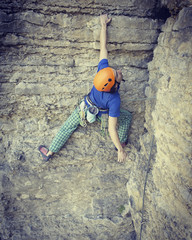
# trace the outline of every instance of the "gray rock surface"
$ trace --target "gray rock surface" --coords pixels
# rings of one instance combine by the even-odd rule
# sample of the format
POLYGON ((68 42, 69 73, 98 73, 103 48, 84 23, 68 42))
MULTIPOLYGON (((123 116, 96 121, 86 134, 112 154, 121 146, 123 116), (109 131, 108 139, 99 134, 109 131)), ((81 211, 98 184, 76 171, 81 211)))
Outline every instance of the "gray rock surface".
POLYGON ((192 63, 192 30, 191 26, 192 18, 192 7, 182 9, 177 17, 173 17, 168 19, 163 27, 158 39, 158 44, 154 51, 153 61, 149 63, 149 85, 145 90, 147 97, 155 97, 153 103, 147 102, 146 106, 145 117, 146 121, 145 126, 148 131, 141 139, 141 148, 140 155, 137 159, 131 173, 127 186, 131 207, 131 211, 137 233, 141 231, 141 220, 143 214, 143 222, 142 239, 161 239, 191 239, 192 234, 191 207, 192 202, 191 189, 191 175, 192 171, 191 164, 191 131, 192 109, 191 105, 192 79, 191 69, 192 63), (146 171, 148 165, 149 157, 146 153, 150 153, 152 149, 151 159, 148 172, 148 176, 145 194, 143 193, 146 171), (153 147, 151 147, 152 135, 155 139, 153 147), (143 177, 135 181, 138 175, 143 177), (145 202, 144 210, 143 207, 143 197, 145 202))
POLYGON ((184 8, 165 1, 143 1, 139 0, 119 1, 31 1, 2 1, 0 8, 0 59, 1 63, 0 94, 0 163, 1 195, 0 212, 2 217, 0 227, 0 239, 7 240, 65 239, 130 240, 139 238, 141 224, 143 188, 153 132, 155 136, 154 147, 151 156, 151 164, 154 170, 149 173, 147 184, 145 216, 149 221, 143 225, 142 239, 189 239, 191 229, 189 212, 191 205, 189 156, 190 152, 189 126, 190 112, 189 103, 190 97, 191 29, 191 8, 184 8), (113 19, 108 29, 109 64, 113 67, 122 69, 126 81, 121 87, 122 106, 134 114, 127 147, 128 159, 124 165, 117 164, 117 154, 110 139, 105 139, 101 136, 99 123, 95 123, 85 128, 79 127, 61 151, 47 163, 43 163, 37 149, 40 144, 49 145, 62 124, 85 94, 91 89, 99 58, 99 15, 107 11, 113 19), (161 6, 168 6, 171 11, 176 8, 181 14, 167 20, 165 25, 155 14, 161 10, 161 6), (176 214, 173 209, 180 209, 176 214))

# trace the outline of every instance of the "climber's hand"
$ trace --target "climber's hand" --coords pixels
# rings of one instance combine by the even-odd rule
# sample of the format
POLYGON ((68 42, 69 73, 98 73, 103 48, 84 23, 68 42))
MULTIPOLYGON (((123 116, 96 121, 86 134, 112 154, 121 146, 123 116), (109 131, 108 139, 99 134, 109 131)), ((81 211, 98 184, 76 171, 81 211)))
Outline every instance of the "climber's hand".
POLYGON ((106 25, 110 23, 112 19, 113 18, 109 18, 107 14, 103 14, 105 15, 101 15, 100 18, 101 25, 106 25))
POLYGON ((118 150, 118 162, 122 163, 125 162, 127 155, 125 151, 123 150, 118 150))

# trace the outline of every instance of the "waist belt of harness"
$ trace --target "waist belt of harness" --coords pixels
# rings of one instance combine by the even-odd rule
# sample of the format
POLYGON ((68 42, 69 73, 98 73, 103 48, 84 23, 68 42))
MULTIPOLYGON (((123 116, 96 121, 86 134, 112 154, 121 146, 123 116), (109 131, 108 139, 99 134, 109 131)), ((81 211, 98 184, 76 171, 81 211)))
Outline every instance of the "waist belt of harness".
POLYGON ((98 111, 104 112, 108 112, 108 109, 105 109, 97 107, 91 100, 88 94, 86 97, 85 95, 85 99, 89 105, 95 106, 100 110, 98 111))

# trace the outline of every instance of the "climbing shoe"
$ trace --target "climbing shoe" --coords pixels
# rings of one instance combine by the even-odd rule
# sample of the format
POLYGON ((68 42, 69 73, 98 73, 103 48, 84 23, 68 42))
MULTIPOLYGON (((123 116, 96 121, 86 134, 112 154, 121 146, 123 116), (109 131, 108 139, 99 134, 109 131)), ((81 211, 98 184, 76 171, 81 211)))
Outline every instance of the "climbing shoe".
POLYGON ((47 154, 49 150, 46 146, 40 145, 38 149, 40 152, 42 156, 44 161, 48 161, 52 156, 53 155, 47 155, 47 154))

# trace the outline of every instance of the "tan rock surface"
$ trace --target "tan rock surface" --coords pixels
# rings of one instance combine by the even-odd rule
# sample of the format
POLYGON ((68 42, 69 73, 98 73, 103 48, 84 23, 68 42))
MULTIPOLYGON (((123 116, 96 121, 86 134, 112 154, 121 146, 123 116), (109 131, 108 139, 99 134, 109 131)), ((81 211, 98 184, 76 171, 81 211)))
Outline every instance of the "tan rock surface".
POLYGON ((147 161, 151 148, 151 135, 155 133, 155 146, 152 151, 151 170, 147 181, 145 217, 150 221, 144 225, 142 239, 188 239, 190 231, 189 215, 190 199, 190 166, 188 158, 190 151, 189 120, 190 116, 189 100, 190 60, 191 37, 190 8, 183 9, 177 19, 170 18, 163 27, 160 35, 162 21, 155 18, 154 12, 159 11, 160 1, 143 1, 139 0, 121 1, 31 1, 2 1, 0 7, 0 59, 1 63, 0 96, 0 150, 1 156, 0 160, 1 198, 0 208, 1 214, 0 238, 4 240, 54 239, 125 240, 137 239, 140 233, 143 189, 147 167, 147 161), (79 127, 61 151, 49 163, 43 163, 37 149, 40 144, 49 145, 62 124, 85 94, 91 89, 98 62, 99 52, 99 14, 105 12, 111 14, 113 19, 108 29, 109 61, 112 67, 120 67, 127 81, 121 87, 122 106, 134 113, 130 132, 129 143, 126 149, 128 156, 127 162, 123 165, 117 163, 117 154, 110 139, 105 140, 100 134, 100 125, 95 123, 85 128, 79 127), (147 66, 152 59, 158 36, 159 46, 155 48, 153 61, 147 66), (180 210, 174 215, 174 209, 180 210), (144 101, 147 96, 150 100, 144 101))
POLYGON ((144 195, 145 202, 142 237, 144 239, 162 239, 191 239, 192 229, 191 206, 191 189, 192 183, 191 178, 192 174, 191 161, 191 152, 192 148, 191 135, 191 123, 192 118, 191 95, 192 90, 191 86, 192 80, 191 70, 192 64, 192 31, 191 27, 192 17, 192 7, 182 9, 177 17, 168 19, 158 39, 158 46, 155 48, 153 61, 149 63, 149 86, 145 92, 148 97, 155 97, 154 102, 152 103, 147 102, 145 116, 146 121, 145 125, 148 131, 141 139, 142 147, 140 153, 141 154, 136 163, 134 170, 132 169, 130 178, 127 185, 128 192, 132 205, 131 210, 137 232, 141 231, 142 208, 140 203, 143 199, 143 187, 149 156, 143 157, 144 154, 152 149, 152 156, 149 170, 145 196, 144 195), (153 134, 155 138, 154 146, 151 148, 151 143, 153 134), (139 179, 135 182, 137 175, 142 175, 143 179, 139 179), (140 169, 142 165, 144 169, 140 169))

